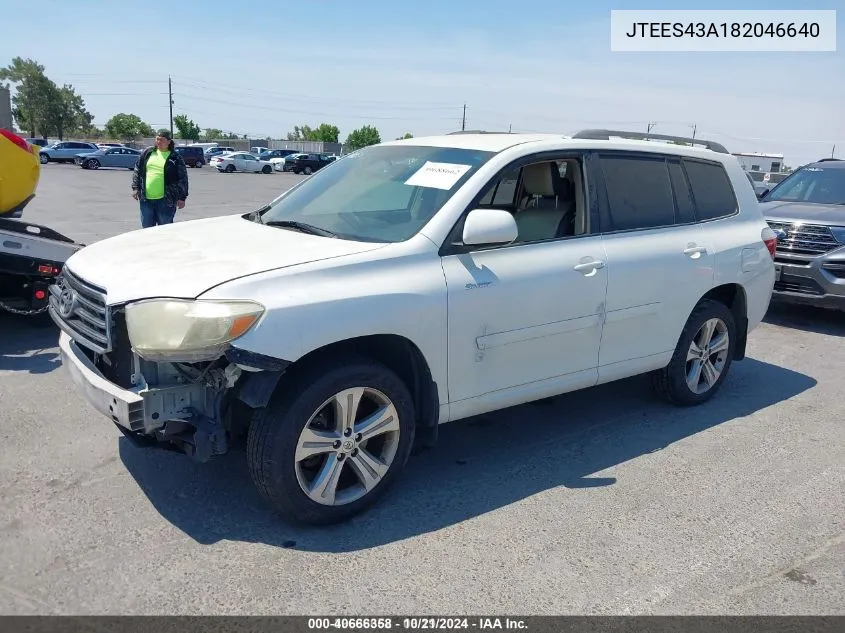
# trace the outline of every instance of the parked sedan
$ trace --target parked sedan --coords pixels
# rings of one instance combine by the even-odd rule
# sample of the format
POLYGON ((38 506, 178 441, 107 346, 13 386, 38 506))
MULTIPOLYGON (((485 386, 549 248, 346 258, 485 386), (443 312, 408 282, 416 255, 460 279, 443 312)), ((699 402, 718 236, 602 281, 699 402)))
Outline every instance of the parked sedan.
POLYGON ((108 167, 134 169, 141 152, 138 150, 126 147, 111 147, 93 152, 76 154, 75 163, 85 169, 98 169, 101 167, 108 167))
POLYGON ((235 152, 225 155, 212 157, 208 166, 217 168, 221 172, 225 172, 229 173, 238 171, 269 174, 273 172, 273 165, 268 161, 261 160, 252 154, 245 152, 235 152))

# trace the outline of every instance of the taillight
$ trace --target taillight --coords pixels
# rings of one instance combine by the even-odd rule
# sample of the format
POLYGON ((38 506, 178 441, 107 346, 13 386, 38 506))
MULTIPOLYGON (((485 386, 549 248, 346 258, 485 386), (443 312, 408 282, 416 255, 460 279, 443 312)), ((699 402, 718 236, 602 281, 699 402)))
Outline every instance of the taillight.
POLYGON ((763 229, 761 236, 773 260, 776 255, 777 241, 778 243, 777 235, 774 230, 767 226, 767 227, 763 229))
POLYGON ((25 151, 30 152, 30 147, 28 143, 22 138, 16 134, 7 129, 0 128, 0 134, 25 151))

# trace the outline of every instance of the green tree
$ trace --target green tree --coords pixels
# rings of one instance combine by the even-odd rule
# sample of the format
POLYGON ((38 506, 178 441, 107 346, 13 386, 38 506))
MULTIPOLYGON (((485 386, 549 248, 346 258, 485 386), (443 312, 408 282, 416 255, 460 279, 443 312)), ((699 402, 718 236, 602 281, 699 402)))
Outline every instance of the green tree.
POLYGON ((201 128, 192 120, 187 117, 187 115, 181 114, 174 117, 173 122, 174 126, 177 128, 178 136, 183 139, 195 141, 199 141, 201 134, 201 128))
POLYGON ((308 125, 296 126, 293 131, 287 134, 287 140, 292 141, 310 141, 332 143, 337 143, 340 135, 339 128, 333 124, 325 123, 321 123, 318 127, 314 128, 308 125))
POLYGON ((288 133, 286 138, 290 141, 306 141, 311 140, 311 136, 314 134, 314 130, 308 125, 301 126, 295 126, 293 131, 288 133))
POLYGON ((313 131, 311 140, 329 143, 338 143, 340 132, 338 127, 332 124, 322 123, 313 131))
POLYGON ((0 81, 7 81, 15 85, 15 95, 13 99, 13 114, 18 126, 33 135, 56 135, 61 140, 65 135, 76 133, 90 126, 93 116, 86 110, 84 100, 71 85, 65 84, 60 88, 46 76, 44 66, 29 58, 14 57, 8 67, 0 68, 0 81))
POLYGON ((93 116, 86 110, 84 100, 74 89, 71 85, 66 84, 61 88, 57 88, 54 83, 50 90, 51 100, 47 110, 47 119, 46 124, 49 130, 61 140, 67 135, 80 132, 92 122, 93 116))
MULTIPOLYGON (((18 126, 32 136, 48 133, 44 130, 47 120, 47 114, 52 90, 51 83, 44 73, 45 68, 34 60, 15 57, 8 66, 0 69, 0 81, 14 83, 15 93, 12 99, 12 112, 18 126)), ((5 87, 13 87, 8 84, 3 83, 5 87)))
POLYGON ((412 133, 405 133, 403 136, 395 138, 397 139, 395 140, 402 140, 414 138, 412 133))
POLYGON ((214 141, 222 138, 223 134, 222 130, 215 128, 206 128, 203 132, 203 138, 207 141, 214 141))
POLYGON ((344 145, 346 149, 353 151, 364 147, 381 143, 381 138, 378 131, 374 126, 366 125, 353 131, 348 135, 344 145))
POLYGON ((150 137, 155 134, 152 128, 139 117, 135 114, 119 113, 110 118, 105 125, 105 129, 108 135, 114 138, 125 140, 132 140, 142 137, 150 137))

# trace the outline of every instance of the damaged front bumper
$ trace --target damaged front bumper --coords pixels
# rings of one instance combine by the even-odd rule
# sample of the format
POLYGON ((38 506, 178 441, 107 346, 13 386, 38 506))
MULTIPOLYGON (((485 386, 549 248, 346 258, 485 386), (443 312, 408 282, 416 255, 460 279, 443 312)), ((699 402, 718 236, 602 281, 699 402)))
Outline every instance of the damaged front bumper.
MULTIPOLYGON (((181 451, 198 461, 206 461, 213 456, 227 452, 227 434, 223 424, 223 406, 225 389, 214 389, 205 383, 193 382, 152 388, 141 379, 138 385, 128 389, 115 384, 107 379, 71 337, 64 331, 60 333, 59 346, 63 366, 79 391, 93 408, 116 424, 121 431, 136 443, 181 451)), ((232 375, 232 383, 238 377, 232 375)))

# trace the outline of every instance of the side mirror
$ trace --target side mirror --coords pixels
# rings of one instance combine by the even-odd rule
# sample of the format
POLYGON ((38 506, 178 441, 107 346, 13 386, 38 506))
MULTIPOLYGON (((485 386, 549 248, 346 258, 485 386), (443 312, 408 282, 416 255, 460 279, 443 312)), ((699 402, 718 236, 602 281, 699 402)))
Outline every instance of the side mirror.
POLYGON ((757 199, 760 200, 769 192, 769 189, 767 188, 762 191, 757 193, 757 199))
POLYGON ((477 246, 507 244, 513 242, 518 236, 518 227, 512 214, 504 210, 490 209, 475 209, 469 213, 465 221, 462 238, 463 244, 477 246))

